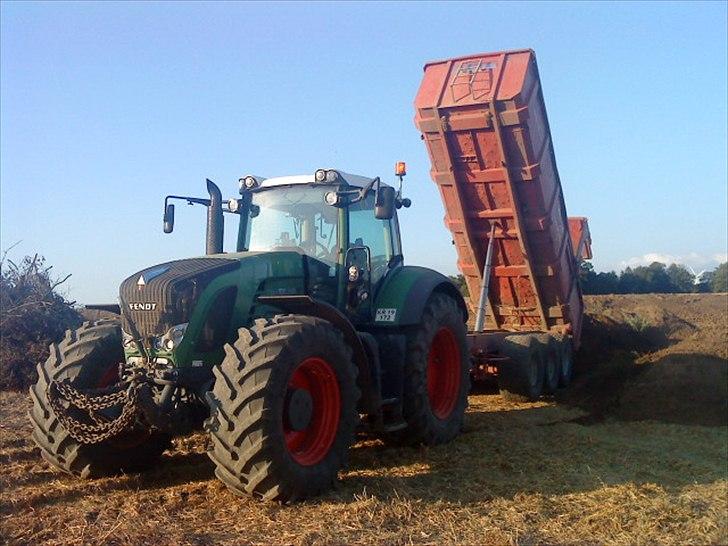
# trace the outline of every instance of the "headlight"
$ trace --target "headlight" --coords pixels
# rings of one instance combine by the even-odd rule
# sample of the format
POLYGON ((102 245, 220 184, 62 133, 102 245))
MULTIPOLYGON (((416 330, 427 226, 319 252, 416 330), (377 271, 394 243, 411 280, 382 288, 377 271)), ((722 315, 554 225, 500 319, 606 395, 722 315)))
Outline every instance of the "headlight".
POLYGON ((126 332, 122 329, 122 343, 124 348, 127 349, 131 349, 135 348, 134 344, 134 340, 132 335, 126 332))
POLYGON ((181 342, 188 326, 188 323, 184 323, 179 325, 174 326, 161 338, 160 342, 161 348, 171 351, 178 346, 181 342))
POLYGON ((319 169, 315 171, 315 181, 318 182, 323 182, 327 179, 327 174, 325 170, 323 169, 319 169))
POLYGON ((227 204, 228 208, 229 211, 235 213, 239 211, 240 207, 240 200, 234 198, 229 200, 227 204))
POLYGON ((351 265, 348 270, 348 278, 350 282, 355 282, 359 279, 360 275, 360 271, 358 267, 355 265, 351 265))
POLYGON ((326 172, 326 181, 331 183, 336 182, 339 178, 340 176, 338 172, 334 170, 329 170, 327 171, 326 172))

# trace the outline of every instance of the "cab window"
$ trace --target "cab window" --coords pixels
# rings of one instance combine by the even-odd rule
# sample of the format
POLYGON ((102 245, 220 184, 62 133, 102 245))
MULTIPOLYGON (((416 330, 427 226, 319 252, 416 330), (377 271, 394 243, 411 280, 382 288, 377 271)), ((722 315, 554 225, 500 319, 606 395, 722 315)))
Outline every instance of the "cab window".
POLYGON ((350 206, 349 211, 349 247, 358 246, 368 246, 371 253, 371 281, 373 286, 386 272, 388 263, 394 254, 392 233, 393 227, 390 220, 377 220, 374 215, 374 196, 370 195, 364 200, 350 206))

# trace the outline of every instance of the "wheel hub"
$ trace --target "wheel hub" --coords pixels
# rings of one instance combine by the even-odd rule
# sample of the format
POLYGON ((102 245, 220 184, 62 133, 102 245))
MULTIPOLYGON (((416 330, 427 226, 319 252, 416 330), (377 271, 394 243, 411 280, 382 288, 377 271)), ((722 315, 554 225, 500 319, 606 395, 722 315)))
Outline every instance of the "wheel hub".
POLYGON ((299 388, 288 391, 286 406, 287 410, 286 414, 287 424, 289 429, 295 431, 300 431, 306 429, 310 423, 313 412, 313 399, 308 390, 299 388))
POLYGON ((283 430, 288 451, 294 460, 305 467, 317 464, 325 458, 335 440, 339 425, 341 410, 341 398, 337 378, 333 367, 322 357, 310 357, 303 360, 294 370, 288 383, 283 410, 283 430))

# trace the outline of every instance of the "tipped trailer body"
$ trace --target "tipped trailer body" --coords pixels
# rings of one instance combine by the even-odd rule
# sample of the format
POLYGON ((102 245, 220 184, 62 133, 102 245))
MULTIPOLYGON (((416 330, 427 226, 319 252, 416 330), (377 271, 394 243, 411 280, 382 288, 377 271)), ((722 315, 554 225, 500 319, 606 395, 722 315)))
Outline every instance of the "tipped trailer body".
POLYGON ((438 187, 445 209, 445 221, 457 250, 458 266, 465 278, 476 314, 476 326, 470 334, 475 378, 513 366, 512 360, 524 358, 524 344, 536 353, 536 360, 548 361, 547 352, 570 352, 579 346, 583 312, 582 296, 578 282, 578 260, 591 257, 591 241, 586 218, 568 218, 558 171, 534 52, 530 49, 467 56, 427 63, 415 101, 415 123, 426 145, 432 165, 431 176, 438 187), (509 347, 508 339, 520 345, 519 350, 509 347))

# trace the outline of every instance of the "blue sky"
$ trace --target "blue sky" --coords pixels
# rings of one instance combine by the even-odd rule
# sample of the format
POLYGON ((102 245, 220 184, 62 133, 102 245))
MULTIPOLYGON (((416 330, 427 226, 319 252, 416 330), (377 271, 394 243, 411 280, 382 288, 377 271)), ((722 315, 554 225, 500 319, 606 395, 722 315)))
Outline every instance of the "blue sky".
POLYGON ((237 177, 250 172, 268 176, 311 172, 322 165, 390 179, 395 160, 408 161, 407 193, 415 204, 401 215, 406 262, 455 273, 455 258, 436 188, 430 180, 428 157, 413 123, 413 102, 425 60, 529 46, 537 53, 557 158, 569 214, 589 216, 597 270, 620 268, 656 257, 686 262, 699 269, 725 258, 727 243, 727 3, 400 3, 370 4, 344 3, 179 3, 2 3, 0 40, 0 222, 2 248, 21 240, 11 254, 43 253, 58 273, 73 273, 67 285, 70 297, 85 303, 115 301, 120 280, 151 263, 204 253, 204 209, 179 207, 174 235, 161 233, 162 198, 169 193, 203 195, 205 176, 217 181, 226 196, 235 196, 237 177))

